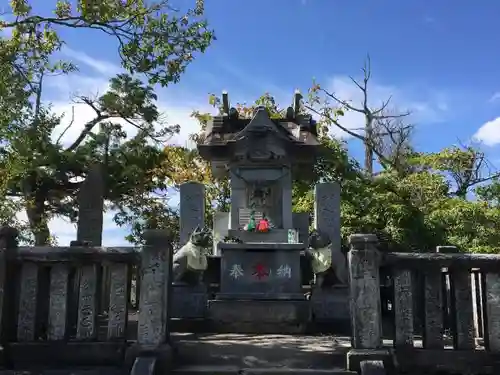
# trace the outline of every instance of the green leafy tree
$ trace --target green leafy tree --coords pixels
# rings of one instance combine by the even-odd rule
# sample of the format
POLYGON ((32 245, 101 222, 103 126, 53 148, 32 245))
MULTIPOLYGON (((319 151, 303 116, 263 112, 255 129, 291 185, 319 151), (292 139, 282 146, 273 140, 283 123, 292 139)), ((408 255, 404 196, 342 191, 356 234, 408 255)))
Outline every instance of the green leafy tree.
POLYGON ((165 85, 171 82, 177 82, 188 64, 193 60, 196 53, 204 51, 214 39, 214 35, 203 18, 204 8, 204 0, 196 0, 194 7, 183 13, 174 7, 169 0, 152 1, 134 0, 107 0, 97 1, 79 0, 75 2, 64 0, 57 1, 54 5, 52 14, 35 14, 29 0, 11 0, 11 18, 0 23, 0 29, 11 31, 12 37, 6 46, 10 54, 23 54, 22 60, 44 60, 64 44, 57 30, 63 28, 94 30, 112 38, 117 42, 123 67, 131 73, 144 73, 151 84, 158 83, 165 85))
POLYGON ((94 161, 105 161, 107 172, 107 198, 120 213, 114 219, 120 224, 132 225, 134 231, 141 230, 143 225, 151 225, 167 198, 164 192, 166 185, 152 173, 165 157, 158 145, 178 130, 177 126, 164 125, 155 104, 156 97, 152 88, 127 75, 120 75, 111 81, 111 89, 99 98, 82 97, 78 100, 93 109, 96 115, 70 145, 62 145, 55 137, 56 128, 60 127, 61 117, 52 113, 50 105, 43 101, 43 83, 53 75, 72 73, 78 67, 63 61, 54 61, 54 53, 63 47, 60 29, 92 30, 115 41, 122 65, 129 73, 145 75, 150 85, 158 83, 164 86, 177 81, 197 53, 204 51, 214 39, 214 35, 203 18, 204 4, 202 0, 195 1, 193 7, 183 12, 174 8, 168 0, 146 2, 114 0, 94 1, 56 1, 52 13, 36 14, 29 0, 13 0, 10 4, 11 9, 0 23, 0 30, 4 32, 0 40, 0 138, 3 146, 0 152, 0 162, 2 178, 0 189, 0 216, 4 221, 17 224, 14 214, 21 208, 26 210, 28 222, 26 237, 39 245, 49 243, 51 239, 47 224, 53 216, 62 216, 74 221, 76 214, 75 199, 80 180, 85 177, 88 168, 94 161), (137 134, 128 139, 123 123, 136 128, 137 134))
POLYGON ((48 221, 58 215, 73 221, 77 215, 76 193, 90 166, 96 162, 104 162, 106 170, 106 199, 112 202, 112 207, 119 210, 118 223, 129 223, 123 213, 140 211, 142 206, 152 210, 156 200, 149 195, 156 191, 166 190, 167 186, 153 175, 156 166, 161 163, 163 156, 159 145, 179 130, 178 125, 169 126, 163 122, 155 103, 156 97, 151 86, 145 85, 139 80, 124 74, 111 79, 109 91, 98 98, 80 97, 79 101, 94 110, 94 116, 68 145, 62 144, 60 140, 66 129, 57 138, 55 132, 62 119, 50 113, 50 109, 41 105, 16 124, 18 130, 16 134, 6 139, 8 144, 0 161, 2 169, 12 171, 5 193, 10 197, 20 199, 24 204, 35 244, 42 245, 51 242, 48 221), (14 174, 8 164, 10 160, 17 160, 21 165, 14 174), (137 133, 131 138, 122 123, 126 124, 137 133))

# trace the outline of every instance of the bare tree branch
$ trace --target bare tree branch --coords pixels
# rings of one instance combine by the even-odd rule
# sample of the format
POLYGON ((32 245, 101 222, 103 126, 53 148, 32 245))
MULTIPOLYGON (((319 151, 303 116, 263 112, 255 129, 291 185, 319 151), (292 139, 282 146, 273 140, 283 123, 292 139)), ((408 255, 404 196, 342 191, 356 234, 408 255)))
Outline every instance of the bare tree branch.
MULTIPOLYGON (((410 114, 410 111, 394 113, 388 111, 388 107, 391 101, 391 97, 382 103, 381 107, 375 108, 370 108, 368 88, 371 75, 371 61, 369 56, 368 56, 362 69, 363 74, 363 78, 361 82, 352 77, 349 77, 352 82, 362 93, 362 101, 359 107, 353 105, 350 101, 340 98, 336 94, 318 86, 313 89, 317 93, 321 93, 327 100, 323 102, 323 108, 318 110, 310 103, 305 107, 353 137, 363 142, 365 149, 365 157, 364 164, 367 174, 373 176, 373 161, 375 154, 384 168, 391 167, 395 167, 393 158, 394 154, 389 157, 380 149, 382 133, 374 131, 376 126, 381 127, 385 122, 384 138, 390 137, 384 141, 386 144, 390 141, 395 142, 394 146, 400 153, 402 144, 409 142, 409 131, 412 126, 403 126, 401 121, 390 121, 403 118, 410 114), (331 115, 334 111, 328 103, 329 98, 342 109, 358 113, 364 115, 364 136, 342 125, 336 117, 331 115), (394 133, 393 137, 390 136, 394 133)), ((319 103, 318 99, 313 101, 319 103)))
POLYGON ((68 125, 59 136, 56 142, 54 143, 59 144, 61 140, 67 131, 71 128, 74 123, 75 115, 74 107, 73 105, 71 109, 72 111, 71 120, 69 124, 68 125))
POLYGON ((500 177, 500 172, 498 171, 493 172, 490 164, 484 152, 479 149, 477 145, 463 143, 459 141, 460 147, 465 153, 470 155, 468 160, 463 160, 464 163, 456 170, 449 170, 450 174, 454 181, 457 189, 450 194, 465 198, 470 188, 483 183, 500 177))
POLYGON ((102 113, 101 111, 89 97, 83 97, 79 97, 82 103, 84 103, 90 106, 96 113, 96 117, 85 124, 84 128, 79 135, 73 142, 66 150, 67 152, 73 151, 78 147, 91 132, 94 127, 99 123, 112 117, 112 116, 102 113))

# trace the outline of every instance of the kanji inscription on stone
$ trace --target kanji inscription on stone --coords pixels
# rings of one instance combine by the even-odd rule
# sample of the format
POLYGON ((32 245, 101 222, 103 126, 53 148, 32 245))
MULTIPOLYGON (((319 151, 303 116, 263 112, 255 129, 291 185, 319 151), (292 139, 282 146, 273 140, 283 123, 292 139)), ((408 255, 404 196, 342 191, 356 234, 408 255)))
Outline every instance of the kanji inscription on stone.
POLYGON ((292 274, 292 270, 290 266, 287 264, 282 264, 284 265, 280 265, 276 272, 277 277, 284 278, 291 278, 292 274))
POLYGON ((237 279, 244 276, 244 271, 241 265, 239 264, 233 264, 231 268, 230 269, 230 275, 233 279, 237 279))
POLYGON ((270 270, 264 264, 260 263, 259 263, 254 266, 254 270, 253 275, 254 276, 259 280, 261 280, 266 278, 270 276, 270 270))

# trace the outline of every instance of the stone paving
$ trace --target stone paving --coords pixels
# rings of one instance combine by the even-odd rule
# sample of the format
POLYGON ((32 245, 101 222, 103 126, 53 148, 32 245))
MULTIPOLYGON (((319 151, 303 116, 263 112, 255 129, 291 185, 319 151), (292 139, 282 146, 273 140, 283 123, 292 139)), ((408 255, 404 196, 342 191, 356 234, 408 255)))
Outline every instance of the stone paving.
POLYGON ((228 366, 236 366, 242 368, 258 367, 263 368, 324 368, 343 367, 345 363, 345 356, 350 346, 350 337, 314 336, 239 334, 178 334, 171 335, 178 346, 179 359, 182 363, 191 365, 228 366))

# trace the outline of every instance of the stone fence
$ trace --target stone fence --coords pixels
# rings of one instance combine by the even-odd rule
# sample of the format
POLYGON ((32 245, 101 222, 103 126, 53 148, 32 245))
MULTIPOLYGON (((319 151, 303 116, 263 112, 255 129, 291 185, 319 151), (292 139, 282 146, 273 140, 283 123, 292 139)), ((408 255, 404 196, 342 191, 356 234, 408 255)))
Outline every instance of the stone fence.
POLYGON ((386 366, 396 366, 401 370, 423 371, 440 369, 456 373, 497 373, 500 369, 500 255, 425 253, 380 253, 377 249, 377 238, 373 235, 354 235, 350 237, 351 247, 348 257, 349 263, 352 336, 352 348, 348 356, 349 368, 358 368, 360 362, 367 359, 386 361, 386 366), (393 321, 384 323, 379 290, 381 267, 390 270, 394 283, 394 307, 393 321), (423 310, 422 332, 415 326, 416 307, 423 310), (484 343, 474 339, 484 332, 484 343), (416 305, 414 300, 418 294, 423 296, 416 305), (392 339, 392 345, 388 347, 386 338, 392 339))
POLYGON ((37 366, 127 366, 137 373, 144 369, 169 365, 171 357, 169 341, 168 317, 172 240, 169 234, 161 230, 152 230, 145 233, 146 245, 140 249, 135 247, 115 247, 107 248, 87 246, 55 247, 18 247, 15 238, 6 236, 2 230, 0 241, 0 339, 1 343, 0 364, 5 368, 23 368, 37 366), (142 291, 140 298, 136 332, 130 332, 129 321, 129 306, 132 272, 132 268, 139 268, 139 281, 142 291), (108 289, 100 288, 105 272, 109 273, 108 289), (103 300, 107 301, 105 314, 100 314, 104 309, 103 300), (102 293, 107 293, 107 299, 103 298, 102 293))

